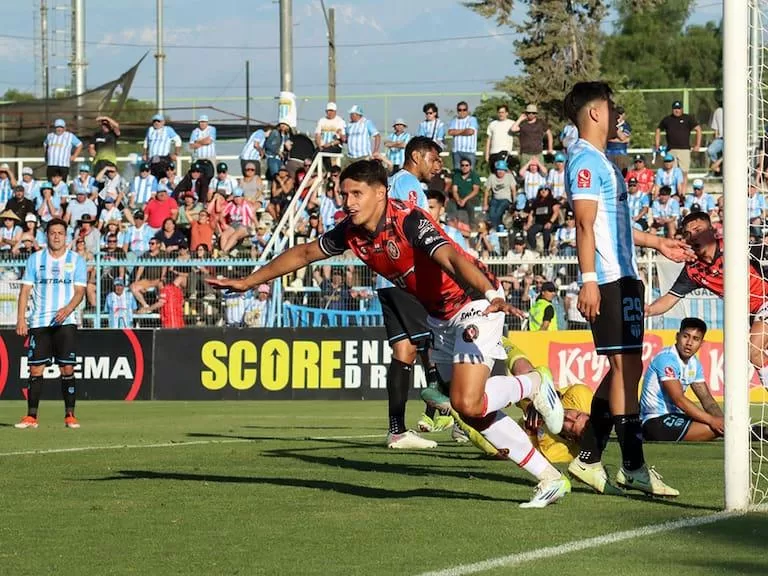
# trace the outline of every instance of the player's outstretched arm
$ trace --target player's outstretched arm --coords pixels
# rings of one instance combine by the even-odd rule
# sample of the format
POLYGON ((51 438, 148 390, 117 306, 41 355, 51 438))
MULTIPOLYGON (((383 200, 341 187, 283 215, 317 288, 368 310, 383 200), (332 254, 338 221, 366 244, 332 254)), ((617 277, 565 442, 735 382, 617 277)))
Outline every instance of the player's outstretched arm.
POLYGON ((282 276, 295 271, 313 262, 326 258, 325 253, 321 250, 318 240, 310 243, 296 246, 284 252, 263 267, 246 277, 237 279, 220 278, 205 278, 207 283, 216 288, 228 288, 235 291, 243 292, 282 276))
POLYGON ((636 245, 653 249, 657 251, 669 259, 675 262, 685 262, 695 260, 695 255, 690 246, 682 240, 678 240, 667 238, 663 238, 656 235, 633 229, 633 239, 636 245))
POLYGON ((670 293, 667 293, 646 306, 645 313, 646 316, 657 316, 663 314, 672 308, 681 298, 670 293))

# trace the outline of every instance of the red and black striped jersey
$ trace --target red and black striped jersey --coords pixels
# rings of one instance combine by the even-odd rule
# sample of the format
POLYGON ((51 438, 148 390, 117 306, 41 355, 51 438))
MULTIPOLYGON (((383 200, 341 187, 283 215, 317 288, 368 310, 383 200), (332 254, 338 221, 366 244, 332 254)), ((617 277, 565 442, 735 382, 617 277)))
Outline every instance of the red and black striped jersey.
POLYGON ((471 289, 464 288, 431 257, 443 245, 449 245, 468 259, 481 270, 496 289, 500 284, 484 264, 464 251, 452 241, 427 212, 410 203, 388 199, 385 215, 373 234, 352 224, 349 217, 320 237, 319 242, 322 251, 329 256, 340 255, 349 248, 373 270, 416 297, 433 317, 444 319, 450 318, 472 299, 471 289))

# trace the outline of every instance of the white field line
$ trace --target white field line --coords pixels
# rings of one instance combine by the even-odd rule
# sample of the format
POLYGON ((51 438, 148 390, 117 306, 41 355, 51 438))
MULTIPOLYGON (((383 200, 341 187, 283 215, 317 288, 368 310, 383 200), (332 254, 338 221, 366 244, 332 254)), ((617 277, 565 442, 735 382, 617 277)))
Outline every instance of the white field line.
MULTIPOLYGON (((423 573, 417 576, 465 576, 500 568, 514 567, 533 561, 551 558, 575 552, 680 529, 694 527, 709 524, 744 515, 742 511, 734 512, 720 512, 709 515, 676 520, 625 531, 619 531, 600 536, 570 542, 563 544, 490 559, 474 563, 455 566, 451 568, 423 573)), ((768 510, 764 505, 756 508, 757 512, 768 510)))
MULTIPOLYGON (((148 449, 206 445, 244 443, 258 441, 260 438, 249 439, 243 438, 235 439, 207 440, 168 442, 149 444, 116 445, 89 446, 31 450, 6 452, 0 453, 0 457, 55 454, 127 449, 148 449)), ((276 438, 273 440, 331 440, 377 438, 383 438, 385 434, 369 434, 363 435, 324 436, 320 437, 297 436, 276 438)))

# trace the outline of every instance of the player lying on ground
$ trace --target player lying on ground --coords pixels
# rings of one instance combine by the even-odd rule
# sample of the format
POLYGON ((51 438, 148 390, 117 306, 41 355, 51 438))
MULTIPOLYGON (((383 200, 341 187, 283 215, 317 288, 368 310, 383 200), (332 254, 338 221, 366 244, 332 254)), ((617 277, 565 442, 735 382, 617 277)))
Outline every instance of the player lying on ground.
POLYGON ((675 337, 675 344, 663 349, 653 357, 645 374, 640 402, 644 439, 654 441, 705 441, 712 440, 724 434, 724 418, 720 407, 712 397, 704 377, 703 367, 696 355, 704 340, 707 328, 706 323, 697 318, 684 318, 675 337), (701 404, 701 408, 685 397, 685 393, 690 385, 701 404))
MULTIPOLYGON (((724 295, 724 262, 723 239, 712 226, 709 215, 704 212, 693 212, 683 218, 680 228, 684 239, 691 247, 696 255, 696 259, 686 264, 677 279, 668 292, 648 306, 645 313, 649 316, 661 315, 669 310, 681 299, 698 288, 705 288, 720 297, 724 295)), ((749 311, 753 316, 750 333, 750 361, 758 372, 762 385, 768 389, 768 355, 765 350, 768 345, 768 282, 763 274, 761 262, 765 245, 760 244, 751 247, 750 252, 749 293, 749 311)))
POLYGON ((458 248, 428 213, 412 204, 388 199, 386 169, 376 160, 362 160, 349 165, 340 176, 342 199, 347 218, 316 241, 291 248, 245 279, 206 279, 214 287, 245 290, 292 272, 317 261, 341 254, 350 249, 373 270, 416 297, 426 308, 434 342, 432 358, 444 380, 451 381, 451 404, 464 419, 498 449, 508 451, 509 457, 540 481, 533 497, 524 507, 543 507, 570 492, 570 482, 534 448, 523 430, 500 409, 529 396, 552 432, 560 432, 563 420, 563 409, 548 371, 542 370, 523 376, 489 376, 494 361, 506 357, 501 341, 506 312, 522 316, 521 311, 506 303, 497 280, 481 263, 458 248))

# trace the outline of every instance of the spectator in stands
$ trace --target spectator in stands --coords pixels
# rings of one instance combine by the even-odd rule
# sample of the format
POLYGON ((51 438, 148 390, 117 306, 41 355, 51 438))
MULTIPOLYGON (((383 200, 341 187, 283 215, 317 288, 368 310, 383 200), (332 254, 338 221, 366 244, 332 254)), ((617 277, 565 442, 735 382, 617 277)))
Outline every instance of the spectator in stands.
MULTIPOLYGON (((211 286, 207 284, 204 279, 215 275, 215 269, 208 266, 201 266, 197 265, 190 269, 188 281, 188 285, 191 300, 196 300, 205 298, 209 300, 215 300, 216 298, 211 286)), ((196 260, 205 261, 211 259, 211 253, 207 246, 201 243, 196 246, 194 250, 194 256, 196 260)))
POLYGON ((13 197, 13 189, 16 184, 15 178, 8 164, 4 163, 0 165, 0 210, 5 209, 5 205, 13 197))
POLYGON ((683 196, 685 188, 685 176, 683 172, 679 167, 675 166, 675 157, 669 152, 663 156, 663 167, 658 169, 656 173, 654 189, 653 190, 653 198, 657 197, 662 187, 668 187, 676 195, 683 196))
POLYGON ((160 243, 162 249, 166 254, 166 256, 170 257, 175 256, 181 245, 187 243, 187 239, 185 235, 181 230, 177 229, 174 218, 168 217, 162 223, 161 229, 155 234, 154 239, 160 243))
POLYGON ((116 167, 108 164, 97 173, 95 178, 98 191, 98 199, 104 200, 108 195, 115 199, 115 203, 119 208, 123 209, 127 208, 128 202, 125 197, 126 193, 130 190, 130 185, 118 172, 116 167))
POLYGON ((252 247, 251 252, 251 256, 254 260, 260 258, 271 237, 270 226, 266 220, 262 219, 256 226, 256 231, 251 240, 252 247))
POLYGON ((672 190, 669 186, 662 186, 659 191, 659 195, 657 199, 653 201, 651 210, 653 218, 651 226, 652 231, 666 235, 667 238, 674 238, 677 231, 677 223, 680 216, 680 206, 677 198, 671 198, 672 190))
POLYGON ((113 222, 117 222, 119 224, 122 220, 122 213, 115 205, 114 199, 112 197, 108 197, 103 201, 103 206, 98 219, 98 229, 104 231, 107 227, 108 223, 113 222))
POLYGON ((391 173, 393 174, 399 171, 403 166, 405 162, 405 147, 412 136, 406 130, 407 126, 406 122, 401 118, 397 118, 393 124, 393 131, 388 137, 384 144, 387 149, 387 157, 392 166, 391 173))
POLYGON ((527 104, 525 111, 517 120, 512 127, 512 131, 519 134, 520 148, 520 161, 521 165, 527 165, 530 160, 534 157, 539 161, 543 160, 540 157, 543 151, 543 143, 545 136, 547 140, 547 154, 553 154, 553 139, 552 132, 544 121, 538 117, 538 110, 536 104, 527 104))
POLYGON ((516 183, 514 178, 509 171, 506 160, 497 160, 494 166, 495 171, 487 179, 485 185, 485 190, 483 202, 483 212, 488 215, 492 229, 497 229, 501 223, 504 215, 509 209, 513 197, 516 192, 516 183))
MULTIPOLYGON (((342 151, 342 146, 346 129, 346 124, 344 120, 337 115, 337 106, 335 102, 328 102, 326 106, 326 112, 324 117, 318 120, 314 133, 315 144, 318 152, 340 154, 342 151)), ((332 164, 331 159, 327 158, 323 160, 325 171, 329 170, 332 164)))
POLYGON ((274 220, 279 220, 292 198, 294 193, 294 181, 290 176, 286 167, 281 166, 272 182, 271 196, 267 210, 274 220))
POLYGON ((528 200, 533 201, 537 196, 541 187, 547 184, 547 179, 546 168, 540 162, 537 156, 532 156, 521 166, 519 174, 523 181, 523 190, 528 200))
POLYGON ((67 210, 64 216, 64 219, 72 230, 77 226, 84 215, 89 214, 95 219, 98 213, 98 206, 88 197, 87 193, 84 189, 80 189, 77 193, 74 201, 67 204, 67 210))
POLYGON ((683 216, 693 211, 698 211, 707 212, 710 216, 710 218, 715 219, 717 212, 716 202, 712 196, 704 191, 704 181, 698 178, 693 180, 692 187, 693 193, 686 196, 684 207, 682 211, 683 216))
POLYGON ((209 119, 207 115, 200 115, 198 119, 198 125, 191 133, 189 141, 189 147, 192 156, 192 160, 197 162, 201 168, 203 173, 211 179, 213 176, 213 166, 216 161, 216 139, 217 133, 215 127, 209 124, 209 119))
POLYGON ((148 163, 152 175, 157 179, 164 177, 169 162, 175 162, 182 145, 181 139, 173 128, 165 124, 165 118, 160 114, 155 114, 152 118, 152 124, 147 130, 143 145, 143 160, 148 163))
POLYGON ((87 252, 94 256, 99 252, 101 244, 101 235, 96 225, 96 221, 95 217, 92 213, 86 212, 77 221, 77 227, 74 231, 74 238, 84 240, 87 252))
POLYGON ((182 198, 182 203, 179 207, 179 211, 176 220, 177 227, 184 232, 188 233, 191 227, 192 223, 197 221, 199 213, 204 209, 202 203, 197 202, 193 193, 185 193, 182 198))
POLYGON ((296 227, 295 234, 309 241, 315 240, 325 232, 317 210, 311 210, 298 220, 296 227))
POLYGON ((182 177, 176 173, 176 163, 172 161, 173 162, 169 162, 167 167, 165 177, 159 180, 159 183, 164 183, 169 190, 172 195, 176 195, 175 194, 176 189, 181 182, 182 181, 182 177))
POLYGON ((271 181, 275 178, 280 168, 288 158, 292 144, 291 137, 292 135, 290 125, 283 123, 279 123, 276 129, 270 130, 265 141, 264 150, 267 161, 267 171, 266 178, 271 181))
POLYGON ((155 261, 164 259, 164 255, 161 250, 162 244, 154 237, 149 240, 149 250, 141 255, 141 260, 144 264, 137 268, 134 282, 129 286, 139 305, 144 312, 148 307, 144 294, 148 291, 160 289, 160 279, 165 275, 166 267, 155 265, 151 265, 151 261, 155 261))
POLYGON ((252 208, 245 200, 242 189, 237 188, 233 193, 232 201, 228 204, 220 221, 221 236, 219 240, 221 251, 226 255, 243 240, 251 236, 256 222, 255 214, 252 208))
POLYGON ((27 214, 35 214, 35 203, 31 200, 25 197, 25 189, 23 185, 19 184, 14 187, 13 197, 9 199, 4 208, 13 211, 18 216, 20 221, 25 221, 27 214))
POLYGON ((556 251, 559 256, 566 257, 573 257, 577 256, 576 245, 576 236, 575 217, 573 211, 567 209, 565 216, 565 224, 557 229, 555 236, 556 251))
POLYGON ((343 211, 343 202, 339 193, 339 176, 341 171, 340 167, 334 166, 331 170, 325 184, 325 193, 320 199, 319 208, 320 216, 324 230, 329 231, 335 226, 335 217, 337 213, 343 211))
POLYGON ((210 218, 210 220, 216 234, 221 234, 220 224, 228 204, 224 189, 219 189, 213 196, 206 208, 210 218))
POLYGON ((140 309, 138 313, 150 313, 156 310, 160 312, 160 323, 162 328, 169 328, 176 329, 185 327, 183 310, 184 298, 182 287, 185 284, 186 276, 180 275, 170 282, 166 282, 162 276, 158 281, 158 301, 148 307, 140 309))
POLYGON ((541 282, 539 294, 529 313, 529 324, 528 326, 530 331, 554 331, 558 330, 558 324, 553 301, 557 294, 557 290, 553 282, 547 281, 542 283, 541 282))
POLYGON ((125 281, 121 278, 116 278, 113 282, 113 291, 107 295, 105 306, 105 312, 108 316, 109 328, 120 329, 129 328, 133 328, 134 319, 133 316, 138 307, 136 300, 131 292, 125 290, 125 281))
POLYGON ((235 188, 237 188, 237 183, 236 179, 230 176, 228 172, 228 165, 224 162, 219 162, 216 167, 216 177, 210 181, 209 188, 209 197, 211 197, 213 193, 223 188, 225 192, 225 197, 230 197, 235 188))
POLYGON ((459 169, 455 171, 453 178, 452 198, 456 204, 456 209, 460 220, 471 228, 474 226, 476 207, 480 205, 479 198, 479 194, 481 181, 477 175, 472 169, 472 166, 469 160, 464 159, 460 161, 459 169))
POLYGON ((26 256, 40 249, 41 245, 37 240, 42 240, 42 245, 46 244, 45 235, 43 231, 38 229, 38 220, 34 212, 28 212, 24 219, 24 227, 18 243, 14 249, 15 254, 26 256))
POLYGON ((473 249, 480 258, 498 257, 501 251, 498 237, 495 231, 491 229, 490 223, 482 219, 477 223, 477 233, 472 241, 473 249))
POLYGON ((565 300, 564 305, 566 313, 567 325, 567 330, 589 330, 589 325, 586 320, 578 309, 578 296, 580 288, 576 280, 565 287, 565 300))
POLYGON ((55 218, 61 218, 63 212, 61 206, 61 200, 59 196, 54 193, 54 187, 52 182, 43 182, 39 189, 39 195, 36 200, 36 204, 37 212, 42 222, 46 223, 55 218))
POLYGON ((12 211, 7 208, 4 212, 0 213, 0 221, 2 221, 2 226, 0 229, 0 251, 6 255, 11 253, 18 243, 22 234, 22 229, 19 225, 21 219, 12 211))
POLYGON ((628 192, 628 196, 627 200, 630 208, 630 213, 633 223, 633 227, 639 230, 644 231, 648 230, 649 226, 648 221, 648 217, 650 213, 650 194, 642 191, 639 186, 638 180, 633 176, 627 181, 628 192))
POLYGON ((529 248, 536 251, 537 238, 538 234, 542 234, 543 240, 543 245, 542 254, 547 254, 550 249, 552 234, 556 232, 560 215, 560 206, 556 199, 552 196, 551 188, 545 184, 540 189, 536 198, 532 203, 527 225, 526 229, 529 248))
POLYGON ((639 191, 645 194, 650 194, 653 192, 655 180, 655 175, 654 171, 646 166, 645 159, 642 155, 639 154, 634 156, 633 162, 633 166, 627 173, 624 180, 628 183, 633 177, 636 181, 636 185, 639 191))
POLYGON ((247 323, 249 326, 258 328, 261 327, 266 327, 271 325, 270 318, 270 287, 266 284, 262 284, 258 288, 257 298, 253 306, 251 314, 251 321, 247 323))
POLYGON ((158 187, 158 179, 150 172, 150 164, 146 162, 141 162, 139 166, 139 175, 135 177, 129 189, 129 207, 131 210, 142 209, 156 194, 158 187))
POLYGON ((213 249, 213 240, 215 229, 211 221, 210 215, 207 209, 201 209, 197 215, 197 218, 190 222, 190 245, 194 247, 193 249, 197 250, 199 246, 204 246, 209 254, 213 249))
MULTIPOLYGON (((121 261, 125 260, 126 256, 125 252, 118 246, 118 237, 117 232, 111 232, 106 235, 106 242, 101 252, 101 259, 104 264, 113 261, 121 261)), ((101 267, 101 293, 104 294, 108 292, 112 286, 113 282, 118 279, 125 280, 125 266, 113 266, 105 265, 101 267)))
POLYGON ((526 195, 523 191, 519 191, 515 196, 514 207, 512 214, 511 223, 508 227, 509 227, 516 231, 523 231, 527 225, 531 207, 532 201, 528 199, 526 195))
POLYGON ((244 292, 239 292, 229 289, 222 292, 222 298, 225 310, 225 325, 228 327, 242 328, 247 326, 256 300, 252 288, 244 292))
POLYGON ((617 131, 616 137, 608 140, 606 151, 607 158, 615 164, 624 175, 627 172, 629 165, 628 149, 632 132, 630 123, 626 121, 624 108, 621 106, 616 106, 615 111, 618 116, 617 131))
POLYGON ((568 119, 559 135, 559 137, 562 147, 563 152, 567 155, 568 150, 572 144, 574 144, 579 138, 578 128, 568 119))
POLYGON ((337 266, 332 268, 330 281, 324 280, 321 284, 321 294, 324 304, 324 308, 331 310, 351 310, 353 307, 353 299, 350 292, 350 288, 345 281, 344 271, 342 267, 337 266))
POLYGON ((718 105, 713 114, 710 122, 710 126, 714 133, 713 139, 707 148, 707 154, 710 160, 709 171, 715 176, 721 175, 722 158, 723 148, 723 108, 721 98, 717 102, 718 105))
MULTIPOLYGON (((512 248, 507 254, 507 258, 512 262, 516 262, 534 260, 540 257, 539 253, 534 250, 529 250, 527 247, 525 234, 522 232, 516 232, 513 237, 512 248)), ((524 264, 523 272, 528 272, 528 265, 524 264)))
POLYGON ((201 167, 196 163, 192 163, 188 172, 174 190, 174 197, 177 198, 186 193, 192 192, 197 200, 203 203, 210 201, 214 193, 209 194, 210 183, 211 179, 203 176, 201 167))
POLYGON ((265 209, 264 184, 257 170, 256 164, 251 161, 245 162, 243 176, 240 182, 240 187, 243 191, 245 199, 251 206, 256 213, 261 212, 265 209))
POLYGON ((748 190, 748 213, 750 224, 750 233, 754 236, 758 238, 762 236, 762 230, 768 214, 768 206, 766 203, 765 196, 759 192, 757 187, 754 183, 750 183, 748 190))
POLYGON ((461 100, 457 105, 457 115, 451 122, 448 130, 448 134, 453 137, 452 152, 452 159, 454 168, 463 160, 469 160, 473 171, 476 163, 477 141, 479 129, 479 124, 474 116, 469 115, 469 108, 467 102, 461 100))
POLYGON ((93 165, 93 171, 97 174, 106 166, 110 165, 116 167, 117 159, 117 141, 121 134, 118 122, 107 116, 100 116, 96 118, 99 128, 92 138, 87 149, 93 165))
POLYGON ((554 198, 558 200, 563 208, 567 205, 567 199, 565 191, 565 163, 566 157, 564 153, 559 152, 555 154, 554 161, 554 167, 547 173, 546 183, 551 187, 554 198))
MULTIPOLYGON (((436 103, 430 102, 424 105, 422 110, 426 117, 419 125, 416 136, 421 136, 430 138, 436 142, 442 149, 445 149, 445 124, 439 118, 439 113, 436 103)), ((456 166, 454 163, 454 170, 456 166)))
MULTIPOLYGON (((59 201, 61 204, 62 208, 65 209, 67 204, 69 200, 69 189, 67 185, 60 174, 54 174, 51 180, 51 184, 53 185, 53 194, 58 197, 59 201)), ((65 213, 65 210, 61 211, 65 213)))
POLYGON ((39 194, 39 189, 40 183, 34 179, 34 173, 31 167, 24 167, 22 170, 22 180, 18 183, 24 187, 24 194, 27 199, 32 200, 39 194))
POLYGON ((144 208, 147 224, 156 232, 162 227, 164 222, 169 218, 174 222, 178 214, 178 205, 175 199, 169 197, 167 189, 165 185, 159 185, 155 197, 151 198, 144 208))
MULTIPOLYGON (((107 241, 108 237, 114 235, 116 239, 116 241, 119 240, 121 224, 120 220, 111 220, 106 223, 101 230, 101 252, 103 253, 107 245, 107 241)), ((118 248, 122 253, 122 248, 120 248, 118 243, 118 248)))
POLYGON ((381 136, 373 122, 364 116, 362 107, 355 105, 348 110, 349 118, 349 122, 346 127, 347 157, 352 161, 364 159, 368 159, 379 152, 381 141, 381 136))
POLYGON ((60 118, 55 120, 54 125, 54 132, 49 133, 44 141, 44 149, 47 167, 46 176, 51 181, 54 174, 59 174, 65 182, 69 174, 71 163, 75 161, 81 152, 83 145, 80 139, 72 133, 66 130, 66 122, 60 118))
POLYGON ((247 163, 252 163, 255 168, 255 172, 260 178, 261 174, 261 160, 264 156, 264 146, 266 138, 266 133, 261 127, 252 132, 240 153, 241 172, 245 174, 247 163))
POLYGON ((131 254, 135 256, 140 256, 149 250, 149 244, 150 240, 154 235, 154 231, 146 224, 144 211, 140 210, 136 210, 130 216, 131 225, 123 232, 121 243, 126 254, 131 254))
POLYGON ((484 158, 489 166, 495 166, 498 160, 507 160, 513 149, 513 135, 512 128, 515 122, 509 118, 509 111, 506 104, 497 105, 497 119, 491 121, 488 126, 486 133, 487 134, 484 158))
POLYGON ((655 133, 655 146, 658 151, 660 146, 661 130, 665 130, 667 153, 671 155, 681 170, 683 175, 682 190, 687 189, 687 177, 690 167, 691 156, 690 133, 695 130, 696 138, 693 151, 698 152, 701 146, 702 131, 698 121, 692 116, 684 113, 682 103, 675 100, 672 105, 672 114, 667 116, 660 121, 655 133))
POLYGON ((90 165, 85 163, 80 164, 78 176, 73 180, 70 186, 71 193, 75 195, 81 190, 84 191, 87 197, 95 200, 98 193, 98 190, 95 179, 91 174, 90 165))
POLYGON ((95 306, 96 302, 96 272, 95 268, 92 264, 94 259, 93 253, 88 250, 86 239, 82 237, 76 237, 73 242, 74 246, 73 248, 76 253, 85 260, 87 267, 86 301, 89 306, 95 306))

